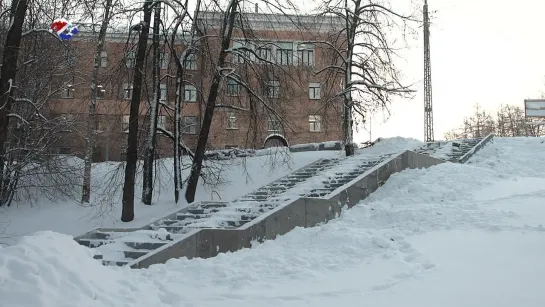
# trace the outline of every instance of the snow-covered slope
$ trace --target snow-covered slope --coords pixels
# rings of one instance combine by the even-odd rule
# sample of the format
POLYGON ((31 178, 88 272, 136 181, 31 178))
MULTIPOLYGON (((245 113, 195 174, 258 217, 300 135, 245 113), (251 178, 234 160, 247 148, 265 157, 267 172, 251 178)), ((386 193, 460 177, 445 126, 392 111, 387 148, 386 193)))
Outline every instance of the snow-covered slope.
MULTIPOLYGON (((9 208, 0 207, 0 243, 14 244, 23 236, 37 231, 50 230, 75 236, 79 235, 98 227, 110 228, 114 227, 125 228, 141 227, 187 206, 184 197, 179 205, 173 202, 171 165, 172 159, 165 159, 160 162, 158 185, 155 189, 153 206, 146 206, 139 202, 141 191, 140 179, 136 186, 135 220, 129 223, 120 222, 121 209, 119 189, 117 195, 111 195, 109 189, 122 186, 122 170, 114 181, 110 181, 120 164, 111 162, 101 163, 93 165, 93 205, 84 207, 74 202, 60 202, 54 203, 46 199, 39 200, 36 205, 18 204, 9 208), (104 192, 108 195, 103 202, 97 194, 97 190, 104 192)), ((272 155, 241 158, 224 161, 211 161, 221 172, 224 182, 215 186, 205 186, 201 184, 198 188, 196 201, 230 201, 261 187, 321 158, 343 158, 343 151, 317 151, 294 153, 280 151, 272 155)), ((385 138, 370 148, 357 151, 366 155, 381 155, 411 149, 423 143, 415 140, 400 138, 385 138)))
POLYGON ((470 165, 447 163, 424 170, 407 170, 393 175, 382 187, 360 204, 338 218, 320 227, 297 229, 273 241, 268 241, 253 248, 208 259, 173 259, 163 265, 155 265, 145 270, 131 270, 127 268, 105 267, 93 259, 88 249, 78 245, 71 237, 50 232, 43 232, 23 239, 20 244, 0 250, 0 306, 238 306, 358 306, 363 303, 370 306, 509 306, 542 307, 545 300, 543 289, 545 238, 545 172, 541 166, 545 164, 545 145, 540 138, 498 139, 476 154, 470 165))
MULTIPOLYGON (((136 187, 135 220, 129 223, 120 222, 121 210, 120 195, 114 195, 104 199, 113 203, 101 202, 98 195, 92 195, 95 200, 92 206, 84 207, 74 202, 60 202, 54 203, 46 199, 41 199, 34 207, 27 204, 17 204, 9 208, 0 207, 0 243, 5 242, 11 244, 20 239, 22 235, 30 234, 37 231, 50 230, 75 236, 80 235, 94 228, 101 227, 141 227, 155 220, 187 206, 183 197, 180 204, 175 204, 173 198, 171 166, 172 159, 164 159, 159 170, 159 180, 158 185, 155 189, 155 198, 152 206, 147 206, 140 203, 141 187, 140 181, 136 187), (2 227, 6 225, 5 232, 2 227), (3 240, 4 233, 7 237, 3 240)), ((198 188, 196 200, 216 200, 229 201, 284 176, 292 171, 321 158, 330 158, 343 156, 341 152, 335 151, 316 151, 312 152, 293 153, 285 152, 272 155, 241 158, 225 161, 212 161, 217 168, 221 170, 224 182, 215 186, 205 186, 201 184, 198 188)), ((93 176, 93 194, 98 189, 104 190, 122 184, 122 173, 112 182, 108 181, 120 163, 107 162, 94 165, 93 176)))

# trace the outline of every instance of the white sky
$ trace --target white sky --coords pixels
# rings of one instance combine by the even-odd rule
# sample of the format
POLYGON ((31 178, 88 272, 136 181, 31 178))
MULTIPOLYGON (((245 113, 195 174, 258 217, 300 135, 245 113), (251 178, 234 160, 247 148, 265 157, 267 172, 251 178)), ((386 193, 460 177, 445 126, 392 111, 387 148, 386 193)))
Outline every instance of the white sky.
MULTIPOLYGON (((538 98, 545 89, 545 29, 543 25, 543 14, 545 10, 545 0, 520 0, 513 2, 502 0, 428 0, 429 8, 432 13, 431 42, 431 57, 435 138, 442 139, 445 132, 453 128, 458 128, 465 116, 471 115, 475 103, 479 103, 485 110, 494 111, 502 104, 511 104, 523 107, 523 100, 527 98, 538 98)), ((413 41, 410 49, 401 53, 406 60, 399 65, 409 83, 417 82, 414 89, 418 91, 412 100, 396 100, 391 107, 392 116, 383 124, 383 115, 377 114, 372 120, 372 138, 399 136, 423 139, 423 41, 421 35, 417 41, 413 41)), ((355 141, 369 141, 369 132, 356 132, 355 141)))

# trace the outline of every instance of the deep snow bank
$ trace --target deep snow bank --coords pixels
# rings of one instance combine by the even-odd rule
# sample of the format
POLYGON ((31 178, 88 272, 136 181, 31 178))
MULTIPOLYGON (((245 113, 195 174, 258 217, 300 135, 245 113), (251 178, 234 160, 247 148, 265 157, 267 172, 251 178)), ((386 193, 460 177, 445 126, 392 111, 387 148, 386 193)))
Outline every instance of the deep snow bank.
POLYGON ((10 307, 27 306, 31 307, 46 306, 50 307, 69 306, 120 306, 119 301, 128 306, 135 306, 141 303, 150 306, 157 306, 158 297, 152 294, 149 298, 143 297, 134 297, 134 293, 145 293, 147 285, 140 283, 132 283, 130 276, 130 270, 126 268, 103 267, 98 261, 94 260, 91 250, 81 246, 75 242, 71 236, 47 231, 24 237, 19 244, 1 249, 0 256, 0 306, 10 307))

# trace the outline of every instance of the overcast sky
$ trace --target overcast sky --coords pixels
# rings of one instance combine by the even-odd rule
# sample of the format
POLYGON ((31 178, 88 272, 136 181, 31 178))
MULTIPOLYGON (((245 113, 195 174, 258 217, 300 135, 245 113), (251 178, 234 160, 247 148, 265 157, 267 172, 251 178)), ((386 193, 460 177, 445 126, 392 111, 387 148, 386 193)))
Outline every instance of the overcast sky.
MULTIPOLYGON (((428 0, 433 20, 431 31, 431 53, 435 139, 442 139, 445 132, 460 125, 464 117, 471 114, 475 103, 480 103, 486 110, 495 111, 502 104, 511 104, 523 107, 523 100, 527 98, 538 98, 545 89, 545 29, 544 25, 545 1, 539 0, 519 0, 514 2, 502 0, 428 0)), ((418 41, 413 41, 411 48, 402 53, 405 60, 400 66, 409 83, 416 82, 416 97, 411 100, 396 100, 391 108, 392 115, 386 123, 382 123, 384 117, 378 113, 372 120, 372 138, 400 136, 423 140, 423 44, 421 36, 418 41)), ((356 142, 369 140, 369 132, 360 132, 355 137, 356 142)))

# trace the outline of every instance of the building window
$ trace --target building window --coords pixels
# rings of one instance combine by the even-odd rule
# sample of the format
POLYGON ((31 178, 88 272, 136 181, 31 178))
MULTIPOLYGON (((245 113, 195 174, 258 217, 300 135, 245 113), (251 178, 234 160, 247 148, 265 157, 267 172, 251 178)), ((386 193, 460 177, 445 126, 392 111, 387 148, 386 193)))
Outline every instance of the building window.
POLYGON ((184 65, 184 69, 189 70, 196 70, 197 68, 196 59, 196 55, 193 53, 189 53, 183 63, 184 65))
POLYGON ((97 97, 95 98, 100 99, 104 99, 105 97, 105 90, 103 86, 98 84, 96 93, 97 97))
POLYGON ((184 88, 184 101, 191 102, 196 102, 197 98, 197 92, 196 88, 192 85, 185 85, 184 88))
POLYGON ((108 63, 107 52, 103 51, 100 54, 100 67, 107 67, 108 63))
POLYGON ((293 43, 289 42, 281 42, 279 43, 278 44, 278 48, 276 51, 276 60, 277 64, 282 65, 291 65, 293 62, 293 43))
POLYGON ((311 99, 316 100, 321 99, 321 84, 319 83, 309 83, 309 99, 311 99))
POLYGON ((132 99, 133 89, 133 88, 132 84, 124 84, 123 91, 123 99, 132 99))
POLYGON ((129 132, 130 115, 123 115, 122 118, 122 132, 126 132, 125 133, 129 132))
POLYGON ((136 64, 136 53, 133 51, 129 51, 125 53, 125 63, 127 68, 131 68, 135 66, 136 64))
POLYGON ((159 115, 157 118, 157 132, 161 133, 163 132, 159 132, 159 128, 163 130, 166 130, 166 116, 164 115, 159 115))
POLYGON ((277 119, 269 119, 268 122, 268 131, 271 132, 278 132, 282 131, 282 129, 281 122, 277 119))
POLYGON ((234 52, 233 54, 235 63, 244 63, 246 59, 250 59, 250 55, 249 51, 245 50, 240 50, 240 48, 242 48, 246 47, 246 43, 243 41, 235 41, 234 40, 232 49, 234 52))
POLYGON ((164 52, 161 52, 160 55, 160 68, 163 69, 167 69, 169 64, 169 54, 164 52))
POLYGON ((275 81, 269 81, 267 84, 267 96, 270 98, 279 98, 280 88, 280 82, 277 80, 273 80, 275 81))
POLYGON ((230 79, 232 78, 227 78, 227 95, 230 96, 238 96, 240 95, 241 87, 240 83, 236 80, 230 79))
POLYGON ((313 115, 309 116, 310 131, 313 132, 321 132, 322 130, 322 117, 318 115, 313 115))
POLYGON ((227 129, 238 129, 238 124, 237 120, 236 113, 232 112, 227 112, 227 129))
POLYGON ((196 134, 198 130, 198 117, 194 116, 186 116, 182 117, 182 130, 184 134, 196 134))
POLYGON ((72 84, 66 83, 65 83, 61 91, 61 98, 66 99, 70 99, 74 98, 74 89, 72 84))
POLYGON ((76 62, 76 58, 75 51, 71 48, 64 48, 64 58, 63 56, 64 61, 59 65, 62 67, 72 67, 74 66, 76 62))
POLYGON ((270 43, 265 43, 262 45, 263 46, 256 49, 256 53, 261 63, 268 63, 272 61, 272 51, 270 43))
POLYGON ((167 89, 167 85, 165 84, 160 84, 160 97, 159 97, 161 101, 163 101, 167 100, 168 94, 167 89))
POLYGON ((304 45, 299 45, 298 52, 299 62, 303 65, 310 66, 314 66, 315 60, 315 49, 314 45, 310 44, 302 44, 304 45))

